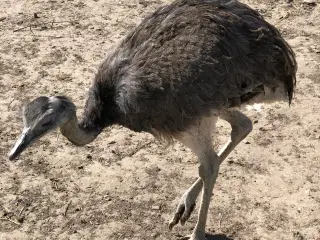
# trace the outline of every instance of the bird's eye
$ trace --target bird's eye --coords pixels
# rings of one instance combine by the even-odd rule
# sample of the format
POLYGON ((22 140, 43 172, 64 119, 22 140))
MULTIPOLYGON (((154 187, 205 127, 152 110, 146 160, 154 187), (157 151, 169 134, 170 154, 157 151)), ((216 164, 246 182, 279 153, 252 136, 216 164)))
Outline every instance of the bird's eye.
POLYGON ((51 125, 52 123, 51 119, 50 121, 47 121, 42 124, 42 127, 47 127, 51 125))

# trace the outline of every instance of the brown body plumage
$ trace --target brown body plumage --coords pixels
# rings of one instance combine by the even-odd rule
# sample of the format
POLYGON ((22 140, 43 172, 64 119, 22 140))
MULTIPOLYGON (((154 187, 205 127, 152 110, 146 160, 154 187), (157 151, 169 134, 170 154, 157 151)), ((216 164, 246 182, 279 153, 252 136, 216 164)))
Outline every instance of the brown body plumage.
POLYGON ((93 85, 89 99, 88 111, 93 111, 99 115, 88 115, 89 122, 93 120, 99 125, 118 123, 137 131, 157 132, 161 134, 170 135, 183 131, 192 123, 194 119, 210 113, 212 109, 228 108, 249 102, 260 94, 265 94, 264 87, 272 89, 283 88, 288 97, 289 103, 291 101, 295 83, 296 63, 294 59, 294 53, 275 28, 264 20, 258 13, 247 6, 238 2, 193 0, 179 0, 169 5, 163 7, 147 18, 135 29, 110 53, 100 68, 93 85), (98 106, 90 102, 100 102, 100 109, 93 109, 98 106))

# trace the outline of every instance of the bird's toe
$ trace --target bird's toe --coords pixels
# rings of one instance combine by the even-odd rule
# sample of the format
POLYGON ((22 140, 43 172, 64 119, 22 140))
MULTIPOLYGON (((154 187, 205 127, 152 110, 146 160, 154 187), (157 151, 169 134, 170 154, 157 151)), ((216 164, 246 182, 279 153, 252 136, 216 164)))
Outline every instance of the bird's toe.
POLYGON ((187 235, 189 236, 179 237, 178 240, 206 240, 206 238, 203 238, 202 236, 202 238, 195 235, 187 235))
POLYGON ((193 211, 195 207, 195 202, 194 200, 192 201, 186 197, 183 196, 178 205, 176 212, 175 212, 173 217, 169 224, 169 229, 171 230, 175 225, 179 223, 180 220, 181 225, 184 225, 186 221, 190 218, 191 214, 193 211))

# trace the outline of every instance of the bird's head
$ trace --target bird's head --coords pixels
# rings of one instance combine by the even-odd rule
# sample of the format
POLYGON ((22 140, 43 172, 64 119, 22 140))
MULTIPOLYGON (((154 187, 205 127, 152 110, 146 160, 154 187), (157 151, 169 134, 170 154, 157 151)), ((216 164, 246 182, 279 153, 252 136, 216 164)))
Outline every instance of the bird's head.
POLYGON ((23 118, 24 128, 22 133, 20 137, 9 154, 9 159, 12 160, 18 158, 21 153, 34 142, 45 134, 65 123, 72 117, 72 114, 75 114, 75 108, 74 104, 65 97, 42 97, 37 98, 31 102, 26 105, 23 109, 23 118))

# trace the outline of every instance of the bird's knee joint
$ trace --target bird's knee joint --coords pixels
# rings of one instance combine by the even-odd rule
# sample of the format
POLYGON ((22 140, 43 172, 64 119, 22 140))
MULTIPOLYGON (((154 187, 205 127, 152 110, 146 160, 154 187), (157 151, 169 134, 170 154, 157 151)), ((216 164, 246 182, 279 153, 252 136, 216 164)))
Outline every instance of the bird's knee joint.
POLYGON ((245 132, 250 133, 253 129, 253 125, 252 121, 248 118, 244 120, 243 123, 243 128, 247 131, 245 132))
POLYGON ((244 137, 248 135, 253 129, 253 125, 252 121, 248 118, 244 118, 240 120, 242 121, 238 121, 236 124, 232 125, 232 134, 235 137, 240 135, 244 137))
POLYGON ((200 165, 198 168, 198 173, 200 178, 203 180, 205 179, 206 175, 203 165, 200 165))
POLYGON ((206 181, 213 177, 216 171, 217 172, 219 168, 220 167, 216 164, 209 164, 206 166, 205 166, 202 164, 201 164, 198 169, 199 177, 204 181, 206 181))

